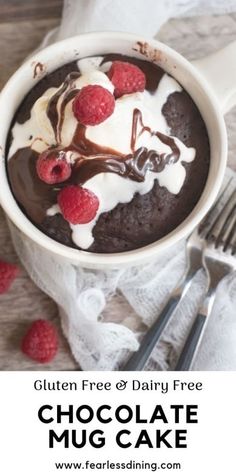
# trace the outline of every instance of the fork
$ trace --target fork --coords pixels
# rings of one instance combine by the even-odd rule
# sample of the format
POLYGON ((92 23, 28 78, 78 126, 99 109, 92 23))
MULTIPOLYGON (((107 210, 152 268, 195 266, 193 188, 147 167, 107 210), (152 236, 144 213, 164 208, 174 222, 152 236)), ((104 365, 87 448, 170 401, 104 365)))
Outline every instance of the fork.
MULTIPOLYGON (((147 332, 143 339, 139 348, 135 353, 133 353, 123 368, 124 371, 134 371, 143 370, 144 367, 159 339, 180 302, 187 292, 195 275, 202 267, 202 255, 204 240, 207 231, 211 227, 212 216, 221 201, 226 191, 232 180, 230 179, 221 194, 219 198, 206 217, 203 222, 189 237, 186 244, 186 252, 187 264, 185 272, 176 286, 171 293, 159 316, 147 332)), ((193 346, 193 341, 191 341, 189 348, 193 346)), ((198 322, 196 328, 199 327, 200 322, 198 322)), ((188 347, 187 344, 184 356, 188 347)), ((182 362, 183 358, 181 357, 180 361, 182 362)))
POLYGON ((207 275, 207 292, 203 302, 197 314, 177 364, 174 370, 183 371, 190 370, 195 359, 203 335, 207 320, 208 320, 212 310, 215 298, 217 286, 224 277, 236 270, 236 259, 235 255, 236 251, 236 190, 234 190, 221 212, 213 223, 210 229, 203 231, 204 235, 204 248, 202 262, 207 275))

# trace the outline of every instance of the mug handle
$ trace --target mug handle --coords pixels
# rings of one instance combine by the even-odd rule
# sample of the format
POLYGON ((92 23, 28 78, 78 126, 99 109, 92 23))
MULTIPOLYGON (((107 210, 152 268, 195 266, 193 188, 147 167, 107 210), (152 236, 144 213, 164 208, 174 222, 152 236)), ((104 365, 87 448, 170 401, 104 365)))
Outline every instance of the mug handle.
POLYGON ((221 111, 225 114, 228 111, 236 104, 236 41, 233 41, 232 43, 208 56, 205 57, 199 60, 192 61, 192 64, 199 70, 209 83, 218 100, 221 111))

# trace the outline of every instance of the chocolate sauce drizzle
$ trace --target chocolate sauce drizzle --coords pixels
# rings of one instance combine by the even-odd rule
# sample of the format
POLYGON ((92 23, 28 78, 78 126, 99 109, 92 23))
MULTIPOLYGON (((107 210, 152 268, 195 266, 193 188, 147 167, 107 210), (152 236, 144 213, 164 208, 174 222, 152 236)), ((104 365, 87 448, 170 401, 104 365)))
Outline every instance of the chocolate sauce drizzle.
POLYGON ((68 74, 64 82, 60 88, 50 99, 48 103, 46 113, 49 119, 54 132, 55 138, 57 142, 61 142, 61 132, 64 119, 65 108, 68 102, 74 98, 78 91, 75 86, 75 80, 80 76, 80 72, 72 72, 68 74), (64 92, 65 92, 63 100, 61 104, 60 111, 60 116, 57 108, 59 99, 64 92))
POLYGON ((92 177, 103 172, 111 172, 132 180, 140 182, 144 181, 145 177, 147 171, 160 172, 169 164, 173 164, 178 161, 180 155, 180 151, 173 138, 165 135, 159 132, 154 132, 148 127, 143 124, 142 115, 141 110, 135 109, 133 112, 133 117, 131 139, 131 149, 132 153, 125 155, 119 153, 112 149, 100 146, 88 140, 85 135, 86 129, 83 125, 78 124, 72 143, 67 149, 76 152, 79 156, 74 165, 72 179, 74 183, 83 184, 92 177), (162 142, 170 147, 172 151, 168 154, 164 153, 159 153, 155 150, 148 150, 145 146, 135 149, 137 138, 145 131, 149 132, 151 136, 157 136, 162 142))
MULTIPOLYGON (((115 173, 123 177, 140 182, 144 181, 145 177, 147 171, 156 172, 160 172, 164 169, 166 165, 175 163, 179 159, 180 151, 173 138, 158 131, 152 131, 150 127, 144 125, 140 109, 134 109, 133 114, 132 128, 130 145, 132 153, 125 155, 118 152, 113 149, 95 144, 86 138, 86 128, 83 124, 78 123, 72 142, 64 151, 72 151, 76 153, 78 157, 73 167, 73 169, 71 181, 78 184, 83 184, 88 180, 99 173, 106 172, 115 173), (150 133, 150 136, 157 136, 161 142, 169 146, 171 150, 170 154, 160 153, 154 150, 149 150, 145 147, 136 148, 137 139, 144 132, 150 133)), ((58 150, 61 150, 61 134, 64 118, 66 105, 73 99, 78 92, 75 85, 75 80, 80 76, 80 72, 71 72, 66 78, 60 89, 53 95, 49 101, 46 112, 52 126, 58 146, 58 150), (58 102, 62 94, 65 94, 60 106, 60 110, 58 113, 58 102)))

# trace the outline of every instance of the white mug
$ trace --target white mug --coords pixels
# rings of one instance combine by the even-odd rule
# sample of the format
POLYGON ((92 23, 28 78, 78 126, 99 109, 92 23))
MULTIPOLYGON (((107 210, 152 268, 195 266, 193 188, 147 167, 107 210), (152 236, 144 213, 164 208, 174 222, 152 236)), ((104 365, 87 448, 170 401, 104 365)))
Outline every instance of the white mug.
POLYGON ((37 251, 38 245, 60 262, 67 262, 87 268, 106 269, 129 266, 143 263, 155 257, 161 252, 188 235, 201 220, 211 207, 221 186, 225 170, 227 157, 227 137, 223 114, 236 103, 236 66, 235 57, 236 43, 231 44, 213 55, 192 64, 174 50, 155 40, 148 40, 139 36, 125 33, 104 32, 85 34, 67 39, 38 52, 23 64, 10 79, 2 90, 0 97, 0 114, 1 118, 0 131, 0 202, 9 219, 20 232, 22 238, 31 242, 37 251), (113 254, 96 254, 68 247, 50 238, 34 226, 21 210, 12 194, 7 177, 5 157, 5 149, 7 137, 15 112, 26 94, 42 77, 64 64, 86 56, 107 54, 113 52, 141 58, 155 62, 178 81, 194 100, 206 124, 210 142, 210 167, 206 185, 199 201, 188 217, 176 228, 170 233, 161 239, 144 247, 130 251, 113 254))

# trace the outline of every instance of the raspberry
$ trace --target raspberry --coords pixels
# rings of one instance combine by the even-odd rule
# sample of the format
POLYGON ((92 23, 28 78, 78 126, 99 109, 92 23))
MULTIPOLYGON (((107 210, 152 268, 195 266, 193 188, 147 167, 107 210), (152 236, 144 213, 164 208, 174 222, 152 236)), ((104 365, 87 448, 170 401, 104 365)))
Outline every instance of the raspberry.
POLYGON ((54 184, 62 182, 66 180, 70 177, 71 173, 71 168, 70 164, 66 161, 65 154, 64 150, 56 151, 52 149, 51 150, 47 150, 40 154, 37 160, 36 165, 37 174, 41 180, 48 184, 54 184))
POLYGON ((79 91, 74 100, 72 105, 74 114, 77 120, 83 124, 92 126, 100 124, 104 121, 113 113, 115 105, 115 101, 113 95, 105 88, 101 86, 97 85, 89 85, 84 87, 79 91))
POLYGON ((13 264, 8 263, 4 261, 0 261, 0 294, 2 294, 8 291, 17 274, 19 270, 17 266, 13 264))
POLYGON ((90 222, 95 216, 97 212, 99 204, 98 198, 94 193, 87 189, 78 186, 72 185, 64 188, 59 192, 58 197, 58 203, 62 213, 63 217, 69 222, 73 224, 84 224, 90 222))
POLYGON ((144 91, 146 83, 146 79, 145 75, 141 69, 135 65, 127 62, 118 61, 114 61, 111 66, 108 72, 108 77, 112 82, 115 88, 114 93, 115 97, 118 98, 125 94, 128 94, 136 92, 140 92, 144 91))
POLYGON ((21 349, 23 353, 30 357, 32 359, 41 363, 46 363, 51 361, 55 356, 57 352, 58 346, 58 339, 57 330, 51 322, 44 320, 40 319, 34 322, 33 322, 29 329, 26 333, 22 341, 21 349))

